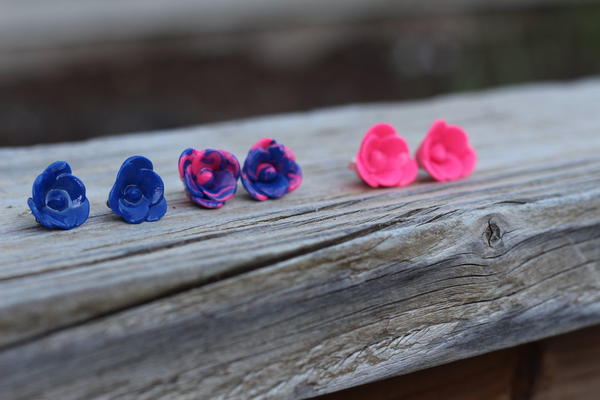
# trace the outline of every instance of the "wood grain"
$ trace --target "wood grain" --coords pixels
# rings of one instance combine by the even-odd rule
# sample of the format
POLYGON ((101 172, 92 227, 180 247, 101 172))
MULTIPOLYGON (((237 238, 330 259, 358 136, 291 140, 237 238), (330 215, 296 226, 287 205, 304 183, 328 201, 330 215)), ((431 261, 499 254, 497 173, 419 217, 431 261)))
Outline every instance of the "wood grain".
POLYGON ((0 150, 0 388, 5 398, 118 399, 207 398, 295 399, 313 396, 558 334, 600 322, 600 120, 597 115, 600 80, 520 87, 399 104, 360 105, 191 128, 69 144, 0 150), (433 119, 441 117, 466 127, 481 158, 477 172, 468 180, 446 184, 433 183, 424 176, 412 187, 371 191, 345 168, 369 125, 381 121, 393 122, 414 149, 433 119), (219 211, 198 209, 186 201, 177 178, 176 160, 183 147, 224 147, 242 158, 249 145, 264 135, 274 137, 293 148, 306 174, 302 188, 279 201, 256 203, 242 192, 219 211), (54 159, 66 159, 87 186, 93 214, 84 226, 68 232, 49 231, 35 224, 25 205, 34 176, 54 159), (125 224, 110 214, 104 203, 120 162, 134 153, 150 157, 165 181, 169 210, 163 221, 135 226, 125 224))
POLYGON ((600 391, 600 325, 556 337, 503 350, 390 379, 318 397, 312 400, 433 400, 437 399, 452 400, 534 400, 541 399, 564 400, 574 399, 581 400, 596 400, 600 391))

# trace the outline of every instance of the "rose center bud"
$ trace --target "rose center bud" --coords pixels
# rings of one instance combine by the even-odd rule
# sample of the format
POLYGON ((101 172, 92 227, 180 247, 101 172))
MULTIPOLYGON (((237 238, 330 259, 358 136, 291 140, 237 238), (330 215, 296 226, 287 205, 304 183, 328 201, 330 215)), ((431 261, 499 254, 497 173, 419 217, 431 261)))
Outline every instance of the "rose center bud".
POLYGON ((445 161, 447 156, 447 152, 444 146, 440 144, 437 144, 432 147, 431 152, 432 161, 441 162, 445 161))
POLYGON ((142 196, 142 192, 141 191, 137 186, 133 185, 130 185, 126 187, 124 192, 124 196, 127 201, 131 203, 136 203, 140 200, 142 196))
POLYGON ((46 198, 46 204, 48 207, 57 211, 63 211, 68 207, 70 198, 69 194, 65 190, 59 189, 52 189, 47 193, 46 198))
POLYGON ((257 170, 257 174, 258 180, 263 182, 267 182, 271 181, 275 179, 277 175, 277 171, 276 170, 271 164, 265 163, 261 163, 260 165, 259 163, 257 170))
POLYGON ((196 182, 200 185, 205 185, 211 181, 212 181, 214 175, 212 170, 204 167, 196 177, 196 182))
POLYGON ((376 151, 372 151, 369 157, 369 160, 371 164, 377 167, 383 167, 387 160, 387 158, 384 153, 378 150, 374 150, 376 151))

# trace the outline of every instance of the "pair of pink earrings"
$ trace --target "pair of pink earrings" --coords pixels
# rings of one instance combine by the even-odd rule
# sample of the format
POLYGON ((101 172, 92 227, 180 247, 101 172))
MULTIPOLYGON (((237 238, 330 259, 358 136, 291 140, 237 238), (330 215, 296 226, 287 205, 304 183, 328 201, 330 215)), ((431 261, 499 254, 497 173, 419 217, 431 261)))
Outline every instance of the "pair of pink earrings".
POLYGON ((464 178, 471 174, 476 166, 477 158, 475 150, 470 146, 467 133, 460 127, 451 125, 442 120, 436 120, 430 128, 418 149, 415 158, 412 158, 406 140, 397 134, 395 129, 392 125, 384 123, 377 124, 370 128, 364 136, 358 153, 352 166, 362 180, 371 187, 384 187, 405 186, 414 182, 418 174, 419 166, 425 170, 436 180, 441 182, 452 181, 464 178))

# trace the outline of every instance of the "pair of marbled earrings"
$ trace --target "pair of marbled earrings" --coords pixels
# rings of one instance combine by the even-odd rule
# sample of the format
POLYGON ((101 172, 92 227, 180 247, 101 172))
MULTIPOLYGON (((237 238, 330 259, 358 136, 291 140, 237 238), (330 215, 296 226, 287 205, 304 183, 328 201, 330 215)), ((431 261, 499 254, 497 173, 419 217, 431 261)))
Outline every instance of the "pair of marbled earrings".
POLYGON ((240 177, 244 187, 252 198, 259 201, 279 198, 299 187, 302 181, 302 172, 290 148, 269 138, 264 138, 251 147, 241 169, 237 158, 228 151, 211 149, 198 150, 189 148, 183 151, 179 159, 179 173, 187 194, 191 201, 201 206, 214 209, 222 207, 226 201, 232 198, 237 190, 237 182, 240 177))
MULTIPOLYGON (((37 221, 48 228, 61 229, 71 229, 84 223, 89 216, 90 204, 86 196, 86 188, 82 181, 74 175, 68 163, 64 161, 57 161, 48 166, 33 182, 32 197, 28 199, 28 204, 37 221)), ((153 169, 152 161, 142 156, 132 156, 124 161, 119 170, 106 205, 126 222, 135 224, 147 221, 156 221, 163 217, 167 210, 167 203, 164 197, 164 184, 161 178, 153 169)), ((183 151, 179 159, 179 172, 189 198, 196 204, 209 208, 220 208, 236 193, 240 170, 239 161, 228 151, 208 149, 198 150, 189 148, 183 151)), ((302 173, 291 150, 271 139, 265 138, 258 142, 251 148, 241 171, 242 183, 252 198, 262 201, 271 198, 278 198, 296 189, 302 181, 302 173)))

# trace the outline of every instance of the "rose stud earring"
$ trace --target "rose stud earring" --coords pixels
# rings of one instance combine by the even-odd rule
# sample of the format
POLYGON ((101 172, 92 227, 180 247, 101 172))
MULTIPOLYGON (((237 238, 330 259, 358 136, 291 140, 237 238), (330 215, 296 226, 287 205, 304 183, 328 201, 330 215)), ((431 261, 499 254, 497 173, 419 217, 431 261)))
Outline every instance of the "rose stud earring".
POLYGON ((278 144, 275 140, 268 138, 264 138, 252 146, 247 156, 243 166, 241 175, 242 183, 244 187, 253 199, 261 201, 269 199, 277 199, 293 191, 299 187, 302 181, 302 172, 300 167, 296 162, 295 157, 291 149, 282 144, 278 144))
POLYGON ((232 198, 235 194, 237 190, 237 184, 240 174, 240 168, 239 163, 234 155, 224 150, 220 150, 208 149, 200 150, 189 148, 182 152, 179 159, 178 165, 180 177, 184 185, 186 193, 191 201, 203 207, 213 209, 222 207, 226 201, 232 198))
POLYGON ((372 187, 384 187, 405 186, 411 183, 416 179, 418 172, 417 162, 411 157, 407 142, 397 134, 393 126, 385 123, 380 123, 371 127, 364 136, 358 153, 351 167, 365 183, 372 187))
POLYGON ((467 133, 459 126, 448 125, 444 120, 438 120, 433 123, 417 151, 416 157, 419 165, 429 173, 435 180, 443 182, 457 180, 469 176, 475 168, 477 160, 477 156, 475 150, 470 146, 467 133))
POLYGON ((32 191, 32 197, 28 199, 28 204, 36 220, 41 224, 49 228, 68 230, 83 224, 89 217, 90 205, 86 195, 86 190, 82 181, 71 173, 71 168, 66 161, 56 161, 48 166, 34 181, 32 191))
POLYGON ((164 197, 164 185, 160 176, 154 171, 152 162, 148 159, 142 156, 132 156, 125 160, 119 170, 114 184, 107 200, 107 205, 116 215, 121 217, 125 221, 132 224, 137 224, 146 221, 157 221, 164 216, 167 210, 167 203, 164 197))

